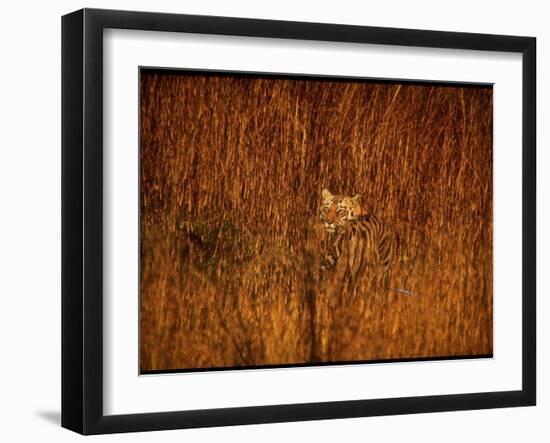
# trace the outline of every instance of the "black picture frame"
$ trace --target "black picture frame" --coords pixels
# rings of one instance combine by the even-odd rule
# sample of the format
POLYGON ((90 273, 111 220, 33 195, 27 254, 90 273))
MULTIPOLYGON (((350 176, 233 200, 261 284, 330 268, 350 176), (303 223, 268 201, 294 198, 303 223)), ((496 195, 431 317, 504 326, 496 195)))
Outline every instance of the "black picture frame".
POLYGON ((536 38, 388 28, 157 13, 83 9, 64 16, 62 20, 62 426, 83 434, 95 434, 312 420, 536 405, 536 38), (324 41, 507 52, 522 54, 522 143, 523 173, 522 182, 522 389, 516 391, 488 392, 299 404, 288 404, 106 416, 103 411, 103 301, 102 297, 103 267, 103 30, 108 28, 324 41))

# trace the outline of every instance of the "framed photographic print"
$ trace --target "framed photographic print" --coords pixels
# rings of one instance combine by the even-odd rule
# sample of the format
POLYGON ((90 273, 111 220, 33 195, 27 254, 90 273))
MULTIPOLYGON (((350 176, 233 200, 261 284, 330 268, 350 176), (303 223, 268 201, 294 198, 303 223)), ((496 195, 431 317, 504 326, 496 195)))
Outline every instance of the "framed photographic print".
POLYGON ((62 252, 62 426, 84 434, 93 434, 535 405, 536 397, 535 294, 536 233, 535 75, 536 43, 534 38, 249 19, 83 9, 62 19, 62 252))

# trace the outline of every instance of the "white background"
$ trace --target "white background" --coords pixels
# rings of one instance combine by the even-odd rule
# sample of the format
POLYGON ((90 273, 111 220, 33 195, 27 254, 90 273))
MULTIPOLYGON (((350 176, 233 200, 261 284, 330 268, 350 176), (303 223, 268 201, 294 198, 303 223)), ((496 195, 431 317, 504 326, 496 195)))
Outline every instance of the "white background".
MULTIPOLYGON (((0 103, 2 138, 0 153, 0 199, 2 211, 0 235, 0 293, 3 302, 0 311, 0 437, 5 441, 70 441, 83 438, 59 427, 60 395, 60 16, 82 6, 312 21, 536 36, 538 40, 538 148, 542 155, 545 115, 542 110, 550 104, 549 92, 542 89, 543 73, 548 71, 550 31, 547 27, 548 12, 544 10, 544 2, 494 2, 464 1, 447 5, 437 1, 339 2, 277 1, 264 5, 259 2, 203 0, 187 4, 158 0, 154 3, 139 0, 102 2, 90 0, 86 3, 64 1, 7 3, 3 5, 1 35, 0 103)), ((549 441, 550 386, 545 379, 550 370, 548 345, 550 326, 540 321, 548 315, 548 304, 542 297, 549 288, 550 281, 547 273, 539 278, 538 328, 539 370, 538 407, 356 419, 122 435, 99 437, 93 440, 160 441, 220 441, 293 441, 306 440, 331 441, 350 438, 390 441, 455 442, 467 440, 480 441, 549 441)), ((543 205, 541 195, 548 196, 548 181, 542 178, 543 169, 550 172, 548 157, 539 155, 539 226, 548 222, 549 200, 543 205)), ((539 272, 548 267, 549 235, 540 229, 539 243, 546 251, 539 254, 539 272)))

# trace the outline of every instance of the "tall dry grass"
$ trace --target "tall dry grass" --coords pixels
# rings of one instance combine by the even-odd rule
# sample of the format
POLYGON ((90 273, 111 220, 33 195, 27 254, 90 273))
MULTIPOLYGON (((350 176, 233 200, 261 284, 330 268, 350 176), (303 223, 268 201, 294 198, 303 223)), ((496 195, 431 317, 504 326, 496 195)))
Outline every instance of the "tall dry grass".
POLYGON ((141 219, 141 321, 141 370, 145 371, 456 356, 488 355, 492 352, 492 88, 349 81, 272 78, 141 71, 141 219), (391 285, 412 290, 416 296, 369 290, 366 276, 361 296, 353 298, 321 290, 311 269, 316 258, 308 228, 317 219, 320 191, 325 186, 335 193, 362 194, 369 207, 389 224, 398 238, 398 256, 390 271, 391 285))

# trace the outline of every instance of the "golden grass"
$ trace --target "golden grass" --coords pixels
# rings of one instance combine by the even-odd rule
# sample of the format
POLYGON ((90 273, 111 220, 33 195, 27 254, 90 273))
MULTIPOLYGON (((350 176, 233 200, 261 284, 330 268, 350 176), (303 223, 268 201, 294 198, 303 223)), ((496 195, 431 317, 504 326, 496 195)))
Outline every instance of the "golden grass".
POLYGON ((492 354, 492 88, 347 81, 337 81, 147 72, 141 74, 141 219, 141 320, 141 371, 457 356, 492 354), (391 286, 412 290, 416 296, 369 289, 368 275, 364 278, 361 296, 353 298, 321 290, 310 267, 313 258, 308 227, 317 217, 321 189, 325 187, 338 194, 362 194, 372 210, 388 222, 398 237, 398 257, 390 272, 391 286))

